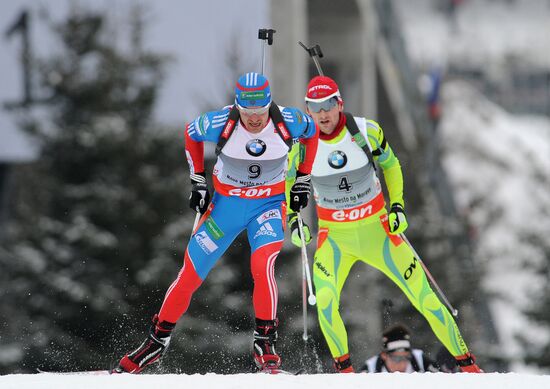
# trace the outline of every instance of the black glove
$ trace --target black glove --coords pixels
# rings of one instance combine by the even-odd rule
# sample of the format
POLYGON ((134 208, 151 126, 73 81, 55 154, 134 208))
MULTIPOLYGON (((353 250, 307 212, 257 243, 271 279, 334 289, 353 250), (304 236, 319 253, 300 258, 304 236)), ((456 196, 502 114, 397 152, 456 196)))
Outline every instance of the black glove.
POLYGON ((192 187, 189 199, 189 204, 190 208, 197 212, 204 214, 206 211, 210 202, 210 196, 207 185, 206 178, 204 173, 196 173, 190 175, 192 187))
POLYGON ((299 171, 297 171, 296 176, 296 180, 294 184, 290 190, 290 207, 292 211, 299 212, 303 208, 307 206, 310 193, 311 189, 311 175, 302 173, 299 171))
POLYGON ((407 228, 408 224, 403 206, 398 203, 393 203, 391 206, 390 212, 388 216, 389 230, 391 235, 397 235, 404 232, 407 228))

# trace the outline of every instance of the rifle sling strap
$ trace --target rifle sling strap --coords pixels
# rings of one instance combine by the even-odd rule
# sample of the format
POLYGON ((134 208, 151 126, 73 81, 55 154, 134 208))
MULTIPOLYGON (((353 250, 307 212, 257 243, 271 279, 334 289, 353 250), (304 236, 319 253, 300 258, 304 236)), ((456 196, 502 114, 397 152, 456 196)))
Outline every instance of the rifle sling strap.
MULTIPOLYGON (((269 114, 274 124, 277 133, 287 146, 289 150, 292 146, 292 137, 286 126, 282 115, 278 106, 275 102, 272 102, 269 110, 269 114)), ((233 105, 218 141, 215 152, 216 156, 218 156, 229 139, 240 119, 240 115, 237 107, 233 105)))
POLYGON ((357 145, 363 150, 372 166, 376 170, 374 162, 373 152, 370 150, 367 139, 363 135, 360 131, 354 118, 352 114, 348 112, 344 112, 346 119, 346 126, 352 137, 357 145))

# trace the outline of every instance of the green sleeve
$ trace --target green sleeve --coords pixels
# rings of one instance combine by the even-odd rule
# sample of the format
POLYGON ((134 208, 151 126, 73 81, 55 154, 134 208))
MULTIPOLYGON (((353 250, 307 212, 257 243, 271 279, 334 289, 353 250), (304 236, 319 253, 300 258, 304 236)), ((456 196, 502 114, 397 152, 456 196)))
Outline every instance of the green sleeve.
POLYGON ((288 158, 288 171, 286 177, 286 188, 285 192, 286 198, 287 203, 289 203, 290 195, 290 190, 296 179, 296 174, 298 166, 303 158, 303 145, 297 141, 293 145, 289 153, 288 158))
POLYGON ((374 158, 382 169, 384 177, 389 194, 390 205, 394 203, 400 203, 404 208, 403 191, 403 176, 399 160, 393 152, 389 144, 385 139, 383 131, 379 124, 371 120, 367 120, 367 132, 369 141, 373 151, 374 158))

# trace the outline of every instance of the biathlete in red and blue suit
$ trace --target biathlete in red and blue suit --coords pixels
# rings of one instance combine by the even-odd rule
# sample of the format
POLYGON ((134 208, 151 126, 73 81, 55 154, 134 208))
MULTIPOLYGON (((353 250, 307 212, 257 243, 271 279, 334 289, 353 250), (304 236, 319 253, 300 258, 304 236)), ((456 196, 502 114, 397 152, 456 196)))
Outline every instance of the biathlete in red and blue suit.
POLYGON ((140 347, 122 358, 117 369, 125 372, 138 373, 146 366, 159 359, 168 346, 172 329, 188 308, 192 294, 197 290, 215 264, 241 231, 246 230, 251 248, 251 270, 254 282, 253 303, 256 319, 256 328, 254 332, 254 358, 259 369, 280 367, 281 361, 275 350, 278 323, 277 314, 278 292, 274 274, 274 263, 283 244, 286 213, 285 190, 285 178, 288 166, 288 153, 293 142, 298 140, 303 147, 302 160, 298 167, 296 182, 291 189, 289 206, 296 213, 307 205, 310 192, 310 175, 318 144, 318 132, 312 119, 299 109, 279 106, 273 102, 267 77, 257 73, 248 73, 237 79, 235 104, 218 111, 203 114, 187 125, 185 150, 189 164, 192 187, 190 202, 191 208, 203 214, 199 224, 192 236, 186 250, 183 267, 167 292, 159 313, 154 316, 150 334, 140 347), (215 142, 217 158, 213 173, 214 196, 210 202, 204 165, 203 142, 215 142))

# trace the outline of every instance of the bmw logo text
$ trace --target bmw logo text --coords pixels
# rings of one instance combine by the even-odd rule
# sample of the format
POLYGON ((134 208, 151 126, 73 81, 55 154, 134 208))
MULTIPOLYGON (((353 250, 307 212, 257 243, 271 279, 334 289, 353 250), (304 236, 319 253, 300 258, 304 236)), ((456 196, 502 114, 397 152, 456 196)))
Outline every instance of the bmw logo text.
POLYGON ((246 145, 246 150, 249 155, 256 157, 261 156, 266 150, 266 146, 265 142, 259 139, 251 139, 253 140, 248 141, 246 145))
POLYGON ((340 169, 344 167, 347 163, 347 157, 345 153, 341 151, 337 150, 332 152, 331 152, 328 157, 328 163, 332 168, 336 169, 340 169))

